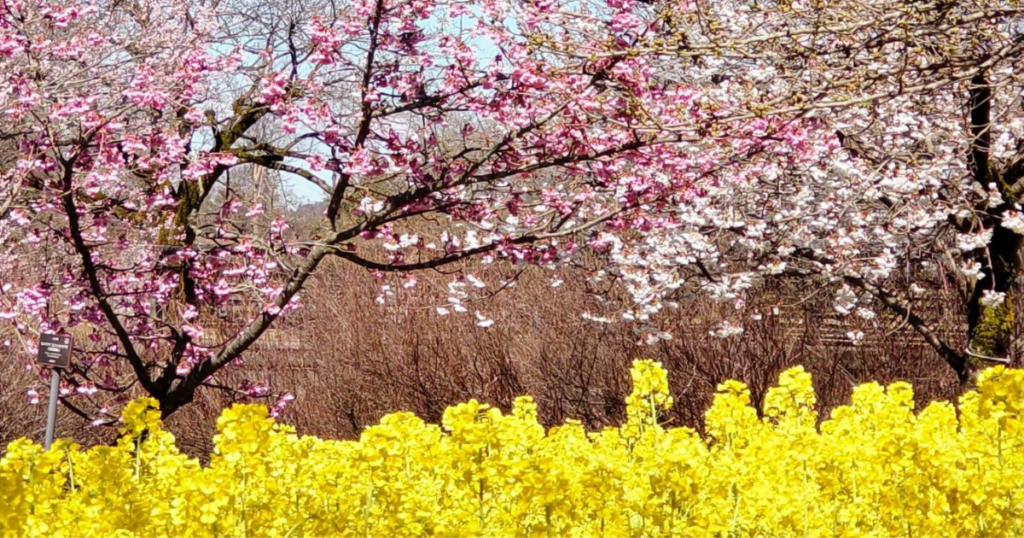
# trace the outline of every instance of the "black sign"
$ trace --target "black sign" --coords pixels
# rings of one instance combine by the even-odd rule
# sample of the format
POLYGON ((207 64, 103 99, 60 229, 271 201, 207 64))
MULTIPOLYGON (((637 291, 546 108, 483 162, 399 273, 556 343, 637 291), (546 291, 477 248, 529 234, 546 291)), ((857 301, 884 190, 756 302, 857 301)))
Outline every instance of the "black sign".
POLYGON ((47 334, 41 334, 40 339, 37 363, 57 368, 67 369, 70 365, 70 361, 72 346, 72 340, 70 336, 47 334))

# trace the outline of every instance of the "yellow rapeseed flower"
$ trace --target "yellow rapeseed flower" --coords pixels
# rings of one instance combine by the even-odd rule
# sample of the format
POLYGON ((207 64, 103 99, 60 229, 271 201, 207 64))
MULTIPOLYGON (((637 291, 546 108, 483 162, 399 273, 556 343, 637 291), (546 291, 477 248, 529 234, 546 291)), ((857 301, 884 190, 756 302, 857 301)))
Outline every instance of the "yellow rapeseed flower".
POLYGON ((393 413, 365 430, 357 441, 337 441, 298 436, 293 428, 276 423, 263 405, 235 405, 220 415, 209 465, 179 453, 172 434, 162 430, 156 400, 142 398, 125 406, 119 443, 85 449, 68 441, 57 441, 49 451, 23 438, 8 445, 0 464, 0 536, 902 536, 1024 535, 1024 371, 997 367, 980 374, 977 391, 964 394, 956 406, 939 401, 916 413, 910 384, 865 384, 854 389, 851 405, 835 408, 827 419, 819 420, 811 375, 799 366, 782 373, 777 386, 767 390, 761 410, 752 407, 749 389, 737 381, 722 382, 705 417, 704 435, 685 427, 665 428, 664 413, 673 405, 665 369, 657 361, 634 361, 625 424, 589 433, 575 420, 546 431, 538 422, 537 404, 527 396, 516 399, 509 414, 475 400, 448 408, 440 425, 429 424, 410 413, 393 413))

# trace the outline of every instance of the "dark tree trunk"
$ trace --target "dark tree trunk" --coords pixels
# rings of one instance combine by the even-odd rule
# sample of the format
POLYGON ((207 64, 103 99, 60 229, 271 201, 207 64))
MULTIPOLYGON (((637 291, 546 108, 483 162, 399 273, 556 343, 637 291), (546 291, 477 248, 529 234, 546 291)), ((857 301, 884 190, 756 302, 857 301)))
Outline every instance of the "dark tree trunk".
POLYGON ((1020 175, 1017 161, 1001 169, 993 162, 990 153, 991 139, 992 91, 985 75, 979 74, 971 79, 969 106, 971 137, 969 163, 973 180, 986 191, 995 187, 1004 201, 993 208, 987 201, 978 209, 984 229, 992 230, 993 235, 986 249, 977 253, 974 259, 982 264, 984 276, 975 282, 967 307, 968 335, 968 359, 965 372, 961 373, 961 379, 972 384, 976 373, 992 360, 1004 360, 1009 356, 1015 319, 1013 302, 1016 282, 1021 266, 1020 257, 1024 237, 1001 225, 1002 217, 1019 198, 1020 175), (988 291, 1005 294, 1003 303, 986 305, 983 299, 988 291))
MULTIPOLYGON (((1006 358, 1009 353, 1015 318, 1013 305, 1015 281, 1020 271, 1020 255, 1023 237, 995 223, 992 240, 988 246, 988 255, 992 266, 984 268, 984 277, 976 282, 967 307, 968 334, 971 354, 1000 359, 1006 358), (984 306, 982 299, 986 290, 1005 294, 1006 299, 1002 304, 994 306, 984 306)), ((980 367, 983 360, 979 357, 971 357, 978 360, 969 361, 974 368, 980 367)))

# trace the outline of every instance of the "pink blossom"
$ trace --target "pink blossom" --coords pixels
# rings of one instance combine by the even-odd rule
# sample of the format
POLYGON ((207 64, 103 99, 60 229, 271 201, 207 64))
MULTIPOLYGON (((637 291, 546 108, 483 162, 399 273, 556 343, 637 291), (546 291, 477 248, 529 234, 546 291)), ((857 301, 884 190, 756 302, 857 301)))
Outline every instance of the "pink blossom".
POLYGON ((263 85, 260 95, 263 102, 267 104, 272 104, 280 102, 287 93, 288 77, 282 73, 274 73, 263 80, 263 85))
MULTIPOLYGON (((980 61, 993 79, 1000 120, 991 128, 993 165, 1016 162, 1024 125, 1011 88, 1016 58, 990 55, 1014 38, 996 14, 984 13, 942 32, 943 48, 875 48, 871 36, 932 31, 929 25, 880 1, 828 3, 814 14, 725 0, 698 6, 687 0, 652 7, 634 0, 442 3, 431 0, 386 2, 378 22, 376 0, 354 0, 325 15, 297 22, 294 61, 286 45, 257 34, 245 49, 223 32, 224 2, 189 11, 177 0, 147 0, 145 32, 105 2, 17 2, 18 21, 0 21, 0 134, 11 146, 15 158, 0 173, 0 272, 6 280, 0 318, 23 335, 87 323, 90 368, 123 371, 129 343, 140 354, 171 361, 182 376, 225 350, 224 343, 258 333, 302 306, 298 293, 331 253, 374 268, 378 302, 390 309, 402 290, 419 290, 413 263, 443 266, 446 273, 492 263, 519 269, 527 263, 554 270, 586 259, 591 278, 629 298, 614 319, 636 323, 642 340, 659 343, 667 338, 652 320, 689 292, 734 306, 736 317, 713 329, 714 336, 738 336, 753 283, 805 270, 842 311, 869 320, 866 298, 841 286, 848 278, 888 282, 901 266, 942 274, 952 267, 971 283, 987 277, 992 234, 1024 230, 1019 209, 994 186, 950 189, 972 174, 964 148, 963 81, 934 66, 954 62, 967 78, 980 61), (335 201, 308 226, 290 228, 284 212, 298 183, 335 201), (181 345, 179 331, 202 340, 205 316, 237 304, 253 318, 204 345, 181 345), (864 14, 864 25, 839 35, 814 21, 842 21, 851 13, 864 14), (667 21, 699 17, 715 25, 686 24, 684 42, 667 21), (129 338, 113 346, 111 313, 129 338), (962 232, 950 237, 950 222, 960 222, 962 232), (891 13, 896 23, 871 14, 891 13)), ((486 329, 495 322, 475 307, 491 293, 516 284, 470 274, 450 286, 437 314, 452 319, 473 311, 473 322, 486 329)), ((566 275, 551 272, 550 286, 560 286, 566 275)), ((245 390, 270 395, 256 383, 245 390)), ((995 305, 999 296, 976 294, 995 305)))

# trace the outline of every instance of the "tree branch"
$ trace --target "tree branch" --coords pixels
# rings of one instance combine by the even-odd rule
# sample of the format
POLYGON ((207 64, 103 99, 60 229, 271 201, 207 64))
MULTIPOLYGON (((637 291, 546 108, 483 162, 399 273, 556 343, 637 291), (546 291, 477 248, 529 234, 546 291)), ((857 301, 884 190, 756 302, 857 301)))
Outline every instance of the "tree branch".
POLYGON ((134 347, 129 333, 108 301, 98 275, 98 270, 89 247, 85 243, 74 197, 73 184, 73 173, 74 159, 63 162, 63 189, 62 202, 68 221, 69 232, 74 249, 82 261, 83 269, 89 283, 90 291, 107 321, 115 333, 135 374, 144 388, 156 396, 159 392, 141 358, 134 347))
MULTIPOLYGON (((370 128, 373 118, 373 107, 367 100, 367 96, 372 80, 373 66, 378 45, 379 30, 384 9, 384 0, 377 0, 369 29, 370 37, 361 87, 361 97, 360 101, 361 117, 352 149, 353 153, 359 151, 363 146, 370 132, 370 128)), ((351 178, 351 174, 339 170, 339 178, 333 190, 326 214, 328 220, 333 230, 340 207, 351 178)))
POLYGON ((852 275, 844 275, 844 281, 868 292, 891 310, 906 320, 927 343, 932 346, 957 374, 961 381, 965 380, 968 374, 966 357, 948 345, 939 337, 928 323, 913 312, 910 305, 905 301, 860 277, 852 275))
POLYGON ((969 105, 971 140, 969 156, 969 164, 975 181, 985 188, 993 181, 993 172, 990 160, 991 134, 991 107, 992 91, 983 72, 977 74, 971 79, 969 105))

